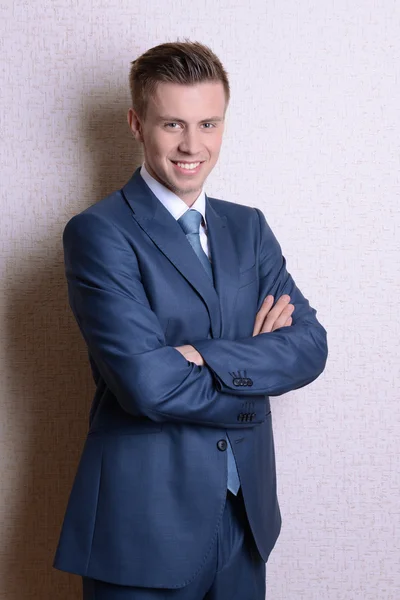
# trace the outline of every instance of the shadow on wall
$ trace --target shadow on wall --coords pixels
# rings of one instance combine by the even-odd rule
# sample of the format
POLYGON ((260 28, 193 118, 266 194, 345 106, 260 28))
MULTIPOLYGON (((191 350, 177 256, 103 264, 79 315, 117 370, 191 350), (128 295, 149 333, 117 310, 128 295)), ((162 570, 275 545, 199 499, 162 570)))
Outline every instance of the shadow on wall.
MULTIPOLYGON (((6 496, 8 504, 7 512, 6 539, 1 540, 5 556, 2 566, 0 597, 5 600, 72 600, 81 598, 81 581, 79 577, 55 571, 52 564, 64 513, 86 432, 89 407, 94 389, 85 346, 68 305, 66 280, 64 274, 62 247, 62 231, 66 223, 64 216, 59 223, 53 223, 51 237, 37 243, 35 254, 13 256, 7 276, 7 370, 10 388, 15 396, 5 431, 6 448, 12 448, 10 456, 4 457, 10 477, 12 491, 6 496)), ((73 204, 76 199, 60 199, 60 206, 65 205, 71 216, 123 185, 141 162, 140 149, 134 145, 126 120, 128 104, 125 100, 126 94, 107 88, 99 103, 99 97, 85 99, 76 150, 82 158, 78 180, 85 182, 79 193, 79 205, 73 204)), ((37 196, 26 201, 38 202, 37 196)))

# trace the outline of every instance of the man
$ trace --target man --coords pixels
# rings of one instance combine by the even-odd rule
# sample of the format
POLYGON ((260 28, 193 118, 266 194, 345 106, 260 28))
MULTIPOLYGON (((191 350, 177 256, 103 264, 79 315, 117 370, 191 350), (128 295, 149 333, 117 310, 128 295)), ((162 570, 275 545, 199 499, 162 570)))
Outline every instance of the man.
POLYGON ((57 568, 82 575, 84 600, 138 599, 211 600, 260 600, 265 598, 265 564, 279 534, 281 521, 277 499, 274 450, 269 395, 278 395, 311 383, 323 371, 327 356, 326 332, 316 319, 316 314, 288 274, 279 244, 259 209, 206 197, 202 186, 218 160, 230 90, 227 75, 215 53, 199 43, 166 43, 151 49, 133 62, 130 77, 132 100, 127 119, 133 135, 143 145, 144 162, 124 187, 71 219, 64 230, 65 263, 70 305, 88 347, 96 390, 90 414, 90 426, 71 494, 54 563, 57 568))

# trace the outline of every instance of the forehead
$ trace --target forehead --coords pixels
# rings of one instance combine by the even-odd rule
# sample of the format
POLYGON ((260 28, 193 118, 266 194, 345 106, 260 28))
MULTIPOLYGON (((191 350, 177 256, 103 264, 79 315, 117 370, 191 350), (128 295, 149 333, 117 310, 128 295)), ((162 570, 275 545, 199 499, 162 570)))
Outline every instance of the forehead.
POLYGON ((213 115, 223 117, 226 106, 226 101, 224 88, 222 83, 218 81, 216 82, 203 82, 190 85, 186 85, 173 83, 158 83, 154 92, 148 100, 147 111, 147 117, 152 118, 162 116, 171 116, 185 120, 203 119, 213 115))

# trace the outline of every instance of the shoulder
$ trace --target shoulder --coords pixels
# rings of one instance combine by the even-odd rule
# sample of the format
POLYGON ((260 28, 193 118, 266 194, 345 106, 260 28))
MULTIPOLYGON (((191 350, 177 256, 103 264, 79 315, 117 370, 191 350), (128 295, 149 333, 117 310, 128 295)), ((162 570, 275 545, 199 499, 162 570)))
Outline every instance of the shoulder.
POLYGON ((118 223, 124 223, 129 215, 130 211, 120 189, 99 200, 80 212, 72 216, 66 224, 64 228, 64 233, 71 230, 78 230, 82 228, 86 229, 96 225, 97 227, 102 224, 111 228, 118 227, 118 223))
POLYGON ((210 204, 220 216, 234 219, 239 218, 249 219, 253 220, 257 218, 257 215, 255 207, 249 206, 244 204, 236 203, 224 200, 211 197, 208 197, 210 204))
POLYGON ((118 190, 97 201, 85 209, 75 215, 71 218, 91 216, 103 217, 112 220, 118 220, 118 218, 125 218, 127 210, 129 212, 126 202, 120 190, 118 190))
POLYGON ((254 239, 262 241, 265 243, 279 246, 276 238, 263 212, 260 208, 209 197, 210 204, 219 215, 227 221, 231 230, 235 234, 239 231, 244 232, 249 235, 254 236, 254 239))
POLYGON ((249 226, 254 231, 260 232, 264 229, 270 229, 264 214, 260 208, 210 197, 208 197, 211 206, 219 216, 225 219, 232 228, 236 226, 242 229, 249 226))

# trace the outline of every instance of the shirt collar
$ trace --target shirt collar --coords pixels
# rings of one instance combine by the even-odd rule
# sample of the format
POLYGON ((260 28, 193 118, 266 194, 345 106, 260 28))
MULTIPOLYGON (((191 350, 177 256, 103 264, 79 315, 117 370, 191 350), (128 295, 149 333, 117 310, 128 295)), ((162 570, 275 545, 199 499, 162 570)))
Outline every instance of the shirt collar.
MULTIPOLYGON (((157 198, 169 211, 177 221, 189 208, 185 202, 165 186, 156 180, 148 171, 143 161, 140 173, 145 182, 157 198)), ((190 208, 196 210, 201 213, 205 223, 206 223, 205 214, 205 191, 202 189, 198 197, 190 208)))

